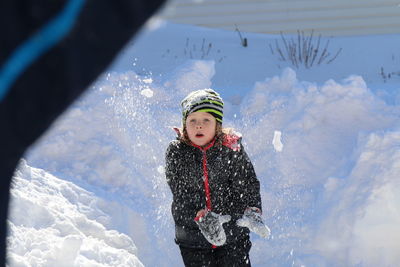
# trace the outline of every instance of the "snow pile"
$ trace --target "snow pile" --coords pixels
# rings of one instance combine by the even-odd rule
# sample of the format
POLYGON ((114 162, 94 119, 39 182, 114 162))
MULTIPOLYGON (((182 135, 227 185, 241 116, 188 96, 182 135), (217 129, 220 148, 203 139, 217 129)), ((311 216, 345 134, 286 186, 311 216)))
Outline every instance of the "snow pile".
POLYGON ((331 177, 324 186, 325 190, 323 202, 331 201, 336 204, 330 209, 329 214, 322 221, 317 230, 313 246, 338 266, 348 265, 353 266, 396 266, 400 259, 399 253, 400 235, 399 227, 400 221, 400 130, 383 133, 375 133, 363 138, 360 145, 360 151, 354 167, 346 180, 331 177))
POLYGON ((9 240, 9 266, 143 266, 136 256, 137 250, 131 238, 114 230, 107 230, 102 224, 110 220, 109 216, 98 208, 98 198, 91 193, 69 182, 63 181, 40 169, 29 167, 24 160, 15 174, 12 191, 12 202, 9 226, 11 238, 9 240))
MULTIPOLYGON (((264 82, 258 82, 243 104, 242 107, 243 121, 237 125, 243 128, 242 133, 246 131, 245 138, 256 157, 260 156, 267 163, 270 158, 270 142, 273 138, 276 129, 280 129, 283 135, 285 147, 276 166, 284 173, 284 177, 290 180, 290 184, 319 183, 325 177, 333 174, 339 170, 346 173, 351 164, 351 156, 356 145, 360 134, 365 134, 399 125, 399 108, 388 105, 377 97, 370 91, 361 77, 357 76, 352 76, 340 83, 331 80, 320 86, 311 83, 299 82, 294 71, 287 68, 281 75, 269 78, 264 82), (303 173, 303 177, 299 177, 299 173, 303 173)), ((345 173, 336 173, 340 176, 345 173)))
POLYGON ((286 265, 293 263, 297 266, 376 266, 394 266, 400 259, 400 233, 395 226, 399 224, 400 199, 387 196, 394 193, 396 186, 400 181, 400 167, 399 162, 400 144, 399 140, 400 108, 388 105, 372 93, 361 77, 352 76, 340 83, 331 80, 320 86, 310 83, 298 81, 294 70, 288 69, 279 76, 268 78, 263 82, 258 82, 249 94, 242 107, 243 120, 238 126, 243 125, 241 129, 263 187, 263 203, 271 224, 274 242, 257 241, 260 246, 257 250, 257 264, 273 266, 282 266, 282 262, 271 264, 277 258, 285 259, 286 265), (271 255, 265 257, 265 251, 274 251, 271 255), (379 256, 373 253, 379 248, 379 256), (385 242, 389 236, 392 242, 385 242), (382 211, 375 214, 374 210, 382 211), (280 147, 278 140, 283 143, 280 147))
MULTIPOLYGON (((110 218, 109 227, 130 236, 138 246, 138 256, 145 265, 157 265, 161 259, 152 256, 156 247, 157 253, 164 254, 163 266, 172 266, 178 257, 173 244, 174 227, 170 213, 170 193, 164 178, 164 154, 167 144, 175 136, 171 126, 180 124, 180 112, 176 113, 176 96, 170 94, 160 85, 155 84, 150 76, 140 76, 130 70, 126 72, 110 72, 97 82, 83 98, 76 102, 30 152, 27 160, 30 165, 45 169, 57 177, 65 179, 77 184, 113 205, 102 205, 102 209, 110 218)), ((193 71, 181 71, 183 76, 190 76, 193 71)), ((172 72, 170 82, 180 78, 172 72)), ((184 92, 177 97, 183 97, 184 92)), ((187 70, 187 64, 183 68, 187 70)))

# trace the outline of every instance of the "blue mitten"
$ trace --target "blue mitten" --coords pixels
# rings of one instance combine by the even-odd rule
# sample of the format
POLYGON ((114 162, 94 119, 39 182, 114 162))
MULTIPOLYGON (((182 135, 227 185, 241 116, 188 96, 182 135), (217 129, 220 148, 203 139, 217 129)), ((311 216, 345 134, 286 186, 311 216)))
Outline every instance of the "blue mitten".
POLYGON ((237 225, 242 227, 246 227, 251 231, 257 234, 262 237, 267 238, 269 237, 270 233, 270 229, 263 222, 261 216, 261 210, 255 207, 251 207, 246 209, 241 219, 237 220, 236 223, 237 225))
POLYGON ((216 246, 222 246, 226 241, 226 235, 224 230, 222 224, 230 221, 231 217, 230 215, 220 215, 215 213, 211 211, 206 211, 203 216, 196 217, 195 220, 201 232, 208 242, 216 246))

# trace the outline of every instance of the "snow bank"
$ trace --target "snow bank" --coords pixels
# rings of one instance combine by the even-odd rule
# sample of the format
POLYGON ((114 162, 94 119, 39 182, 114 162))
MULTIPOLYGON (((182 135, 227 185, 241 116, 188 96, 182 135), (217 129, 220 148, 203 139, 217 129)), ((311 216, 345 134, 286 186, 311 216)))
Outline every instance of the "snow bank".
MULTIPOLYGON (((400 111, 398 107, 388 105, 370 91, 361 77, 352 76, 342 82, 328 81, 321 86, 298 81, 294 70, 286 69, 281 76, 272 77, 257 83, 242 105, 243 122, 238 125, 255 164, 256 170, 262 181, 264 206, 268 217, 272 224, 274 239, 270 244, 260 240, 256 241, 264 244, 256 252, 257 263, 261 265, 273 262, 277 258, 286 258, 285 262, 297 265, 316 266, 394 266, 399 259, 399 231, 394 228, 399 222, 399 199, 392 197, 400 180, 399 150, 400 146, 399 139, 400 111), (281 150, 277 150, 276 129, 280 129, 281 150), (270 256, 265 257, 265 251, 273 251, 270 256), (391 242, 385 242, 390 236, 391 242)), ((280 262, 269 266, 282 266, 280 262)))
POLYGON ((108 230, 100 222, 109 220, 108 215, 102 212, 97 206, 97 197, 91 193, 69 182, 61 180, 42 170, 28 166, 24 160, 15 175, 11 192, 12 196, 11 212, 9 222, 10 237, 8 241, 8 257, 10 266, 144 266, 136 257, 137 249, 131 238, 114 230, 108 230))
POLYGON ((331 178, 325 186, 324 202, 332 201, 335 205, 331 208, 329 214, 322 221, 317 230, 313 247, 337 266, 349 265, 354 266, 396 266, 400 259, 400 232, 398 228, 400 222, 400 131, 391 131, 384 133, 374 133, 364 137, 360 145, 358 157, 354 167, 346 180, 331 178))

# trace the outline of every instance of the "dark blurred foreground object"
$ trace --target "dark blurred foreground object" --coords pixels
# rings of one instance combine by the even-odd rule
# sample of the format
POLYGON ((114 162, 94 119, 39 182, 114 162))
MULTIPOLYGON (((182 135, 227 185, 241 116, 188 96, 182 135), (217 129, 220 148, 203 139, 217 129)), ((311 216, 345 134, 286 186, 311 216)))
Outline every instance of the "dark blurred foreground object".
POLYGON ((0 47, 0 210, 0 266, 5 266, 7 226, 7 219, 10 183, 15 169, 23 153, 80 94, 105 70, 117 53, 134 35, 148 18, 163 4, 164 0, 66 0, 62 1, 46 0, 39 1, 13 0, 2 0, 0 4, 0 20, 2 27, 0 47))

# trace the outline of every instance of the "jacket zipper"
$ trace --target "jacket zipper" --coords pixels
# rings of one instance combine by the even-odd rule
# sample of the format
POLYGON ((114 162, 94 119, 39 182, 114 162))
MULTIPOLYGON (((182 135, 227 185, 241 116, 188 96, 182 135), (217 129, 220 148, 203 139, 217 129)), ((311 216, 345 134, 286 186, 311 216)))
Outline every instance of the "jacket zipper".
POLYGON ((204 180, 203 178, 205 192, 206 202, 206 207, 208 211, 211 211, 212 209, 211 198, 211 194, 209 186, 209 180, 207 164, 207 156, 206 154, 207 150, 213 146, 215 142, 215 137, 210 144, 206 147, 204 148, 193 143, 191 144, 195 147, 198 148, 202 151, 203 155, 202 162, 203 172, 204 180))
POLYGON ((211 201, 211 197, 209 185, 209 179, 207 165, 207 161, 206 152, 207 151, 203 150, 203 166, 204 182, 204 186, 206 197, 206 206, 207 210, 211 211, 212 209, 211 201))
MULTIPOLYGON (((203 148, 192 143, 192 145, 198 148, 202 151, 203 155, 202 163, 203 167, 204 181, 204 185, 206 201, 206 209, 209 211, 213 210, 212 209, 211 198, 211 194, 209 186, 209 180, 207 164, 207 160, 206 151, 214 145, 215 141, 215 138, 207 147, 203 148)), ((212 244, 212 248, 217 248, 217 246, 213 245, 212 244)))

